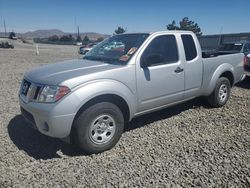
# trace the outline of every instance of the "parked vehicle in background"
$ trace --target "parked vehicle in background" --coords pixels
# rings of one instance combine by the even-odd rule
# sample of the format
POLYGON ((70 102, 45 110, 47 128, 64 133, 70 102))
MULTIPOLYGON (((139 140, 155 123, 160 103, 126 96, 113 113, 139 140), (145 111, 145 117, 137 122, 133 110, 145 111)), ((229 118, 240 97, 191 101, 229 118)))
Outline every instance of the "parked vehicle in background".
POLYGON ((0 42, 0 48, 12 48, 13 50, 14 46, 15 45, 11 44, 7 43, 9 42, 0 42))
POLYGON ((203 56, 204 57, 215 57, 219 55, 227 54, 240 53, 244 53, 245 57, 244 62, 244 67, 246 74, 247 75, 249 76, 249 61, 250 56, 246 56, 249 54, 250 54, 250 42, 248 41, 244 41, 246 42, 234 42, 226 43, 222 45, 217 49, 211 50, 202 50, 203 56))
POLYGON ((81 46, 82 44, 82 42, 76 42, 77 47, 78 46, 81 46))
POLYGON ((248 76, 250 76, 250 45, 250 41, 247 41, 243 42, 235 42, 223 44, 219 49, 219 53, 226 53, 224 54, 231 53, 244 53, 245 56, 244 63, 245 74, 248 76))
POLYGON ((9 37, 9 38, 13 40, 17 40, 16 34, 14 32, 10 32, 9 37))
POLYGON ((236 42, 226 43, 220 46, 218 50, 221 53, 226 53, 224 54, 230 53, 228 54, 235 53, 244 53, 246 55, 250 53, 250 42, 248 41, 244 41, 246 42, 236 42))
POLYGON ((22 114, 28 120, 42 133, 49 136, 59 138, 68 138, 86 153, 98 153, 112 148, 118 141, 123 131, 125 123, 130 121, 135 117, 180 103, 201 96, 205 96, 212 107, 222 107, 229 100, 231 87, 244 78, 243 61, 244 57, 243 53, 220 55, 216 57, 203 58, 199 42, 195 34, 188 31, 164 31, 152 33, 139 33, 115 35, 103 41, 86 54, 82 60, 72 60, 40 67, 25 74, 19 94, 19 98, 22 114), (113 45, 118 43, 119 50, 113 45))
POLYGON ((97 43, 89 43, 89 44, 81 46, 79 49, 79 54, 85 55, 86 53, 90 51, 93 47, 97 45, 97 43))
POLYGON ((227 54, 240 53, 244 53, 246 55, 250 53, 250 42, 248 41, 244 41, 246 42, 231 42, 222 44, 219 48, 211 50, 212 49, 206 50, 207 49, 202 49, 202 53, 203 52, 205 56, 210 57, 214 57, 220 55, 227 54))
POLYGON ((245 74, 250 77, 250 54, 249 54, 245 56, 244 63, 245 74))

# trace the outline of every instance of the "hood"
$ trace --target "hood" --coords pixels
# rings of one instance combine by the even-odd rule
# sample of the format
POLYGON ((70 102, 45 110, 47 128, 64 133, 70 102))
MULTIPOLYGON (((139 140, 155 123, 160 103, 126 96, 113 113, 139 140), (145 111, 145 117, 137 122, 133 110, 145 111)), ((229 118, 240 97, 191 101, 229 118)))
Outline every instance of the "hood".
POLYGON ((109 64, 103 62, 86 60, 82 59, 76 59, 74 60, 69 60, 57 63, 47 65, 34 69, 30 71, 25 74, 25 77, 32 82, 40 84, 54 85, 58 85, 68 80, 75 78, 80 77, 98 72, 110 70, 121 66, 117 65, 109 64))

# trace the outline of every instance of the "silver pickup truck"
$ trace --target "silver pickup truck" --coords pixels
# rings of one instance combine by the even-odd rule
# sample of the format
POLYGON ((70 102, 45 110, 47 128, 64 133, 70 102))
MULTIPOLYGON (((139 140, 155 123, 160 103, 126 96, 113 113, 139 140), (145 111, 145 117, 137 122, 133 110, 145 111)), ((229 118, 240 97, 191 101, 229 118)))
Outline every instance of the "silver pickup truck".
POLYGON ((103 41, 86 54, 83 59, 71 60, 40 67, 26 73, 22 82, 19 95, 21 110, 24 117, 31 122, 36 129, 46 135, 58 138, 66 138, 77 145, 86 153, 98 153, 112 148, 118 141, 123 131, 125 123, 138 116, 186 101, 199 96, 206 96, 212 107, 219 107, 224 106, 230 95, 230 90, 233 85, 244 78, 243 61, 244 57, 243 53, 220 55, 209 57, 202 53, 198 40, 194 33, 186 31, 164 31, 152 33, 139 33, 115 35, 103 41))

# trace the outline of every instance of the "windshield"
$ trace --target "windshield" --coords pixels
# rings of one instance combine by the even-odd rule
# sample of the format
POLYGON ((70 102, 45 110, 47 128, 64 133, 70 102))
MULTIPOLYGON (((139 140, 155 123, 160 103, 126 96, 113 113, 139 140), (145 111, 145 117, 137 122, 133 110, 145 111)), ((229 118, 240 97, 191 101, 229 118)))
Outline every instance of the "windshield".
POLYGON ((95 60, 105 61, 109 61, 123 63, 127 63, 129 60, 149 35, 150 34, 123 34, 119 35, 115 35, 105 40, 99 44, 97 45, 90 51, 85 55, 84 59, 95 60))
POLYGON ((222 45, 219 49, 219 51, 235 51, 240 52, 242 48, 243 44, 239 43, 234 43, 230 44, 226 44, 222 45))

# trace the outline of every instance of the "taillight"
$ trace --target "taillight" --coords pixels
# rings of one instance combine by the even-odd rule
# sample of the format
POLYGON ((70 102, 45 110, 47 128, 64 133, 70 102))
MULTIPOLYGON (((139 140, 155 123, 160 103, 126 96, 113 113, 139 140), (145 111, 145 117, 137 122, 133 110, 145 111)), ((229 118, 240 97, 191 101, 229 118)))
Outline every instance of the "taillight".
POLYGON ((247 65, 247 60, 248 60, 247 56, 244 56, 244 65, 247 65))

